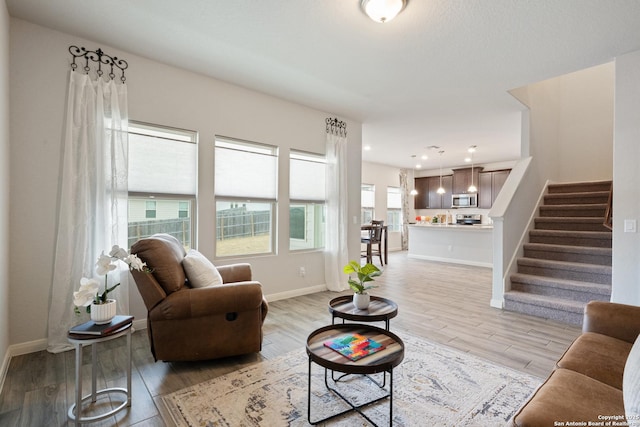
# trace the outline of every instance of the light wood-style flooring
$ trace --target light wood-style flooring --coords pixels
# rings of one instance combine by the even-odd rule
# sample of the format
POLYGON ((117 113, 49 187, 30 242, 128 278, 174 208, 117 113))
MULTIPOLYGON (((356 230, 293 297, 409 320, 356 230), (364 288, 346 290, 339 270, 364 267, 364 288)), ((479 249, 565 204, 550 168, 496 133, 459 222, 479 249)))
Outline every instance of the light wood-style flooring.
MULTIPOLYGON (((370 293, 395 300, 399 307, 398 316, 391 321, 391 330, 398 334, 409 333, 542 378, 546 377, 560 356, 581 331, 578 327, 490 308, 491 269, 410 259, 405 252, 391 253, 384 274, 375 281, 379 286, 370 293)), ((264 342, 261 354, 196 363, 173 363, 155 362, 149 350, 146 329, 133 333, 133 395, 131 408, 91 426, 165 426, 161 413, 160 396, 220 376, 244 366, 273 358, 295 349, 303 348, 308 333, 331 322, 326 302, 340 294, 323 292, 270 303, 270 310, 264 325, 264 342)), ((74 355, 72 351, 60 354, 53 354, 44 351, 12 358, 0 400, 0 426, 65 426, 68 407, 74 402, 74 355)), ((99 345, 98 387, 125 386, 126 340, 121 338, 99 345)), ((83 370, 84 393, 90 391, 90 355, 87 351, 83 370)))

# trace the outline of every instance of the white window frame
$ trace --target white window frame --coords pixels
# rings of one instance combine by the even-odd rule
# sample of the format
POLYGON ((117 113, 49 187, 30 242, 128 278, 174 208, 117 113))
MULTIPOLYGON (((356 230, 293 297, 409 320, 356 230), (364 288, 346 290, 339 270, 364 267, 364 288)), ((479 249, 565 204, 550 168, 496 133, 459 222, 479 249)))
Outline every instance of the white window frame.
POLYGON ((375 185, 371 184, 361 183, 361 225, 369 224, 375 217, 375 185), (371 191, 371 197, 364 196, 366 191, 371 191), (370 219, 365 218, 369 212, 370 219), (368 204, 369 199, 372 203, 368 204))
MULTIPOLYGON (((157 219, 158 215, 158 202, 174 202, 178 204, 181 202, 188 202, 190 215, 189 217, 189 230, 188 237, 184 238, 179 238, 185 246, 186 249, 195 246, 197 231, 196 227, 197 223, 197 190, 195 187, 192 194, 185 194, 165 193, 158 191, 129 191, 129 200, 131 206, 131 201, 139 200, 144 202, 151 201, 156 202, 156 218, 147 218, 151 220, 157 219)), ((195 161, 197 165, 197 153, 198 133, 194 131, 129 120, 129 125, 130 145, 131 143, 131 135, 139 135, 157 138, 165 141, 169 140, 178 143, 187 143, 196 144, 196 157, 195 161)), ((148 237, 145 232, 145 235, 136 236, 136 240, 139 237, 148 237)), ((196 182, 197 182, 197 169, 194 173, 196 182)), ((132 242, 133 236, 128 236, 129 242, 132 242)), ((131 227, 128 220, 128 226, 131 227)))
MULTIPOLYGON (((215 233, 215 259, 244 258, 259 255, 273 255, 277 253, 276 243, 277 239, 277 216, 278 202, 277 198, 278 184, 278 166, 279 148, 276 146, 218 135, 215 136, 215 143, 214 170, 218 169, 216 165, 219 153, 223 153, 219 150, 230 150, 240 154, 273 157, 275 164, 273 182, 272 197, 261 197, 260 192, 252 194, 246 193, 239 196, 232 194, 228 189, 220 190, 222 177, 216 174, 214 188, 216 232, 215 233), (270 205, 269 236, 268 251, 221 254, 219 250, 219 242, 224 234, 219 229, 218 206, 226 203, 242 206, 248 204, 266 204, 270 205)), ((242 165, 239 165, 237 170, 242 173, 242 165)), ((242 176, 233 178, 243 180, 242 176)))
POLYGON ((291 149, 289 154, 290 174, 289 225, 289 250, 293 252, 302 251, 314 251, 323 250, 326 239, 325 235, 326 211, 325 181, 326 171, 326 156, 314 153, 291 149), (302 239, 298 239, 291 236, 291 232, 292 222, 291 213, 293 207, 302 207, 305 213, 304 217, 305 223, 304 235, 302 239), (311 167, 308 170, 311 175, 306 177, 298 176, 294 176, 293 162, 309 162, 311 167), (320 188, 294 189, 295 181, 304 179, 311 180, 317 180, 320 188), (313 167, 319 164, 325 165, 323 173, 319 173, 318 169, 313 167), (310 227, 306 226, 310 214, 314 224, 310 227), (310 232, 313 232, 313 236, 309 236, 310 232), (291 194, 299 191, 300 194, 291 194), (320 215, 320 221, 317 220, 320 215), (314 175, 318 172, 318 176, 314 175))

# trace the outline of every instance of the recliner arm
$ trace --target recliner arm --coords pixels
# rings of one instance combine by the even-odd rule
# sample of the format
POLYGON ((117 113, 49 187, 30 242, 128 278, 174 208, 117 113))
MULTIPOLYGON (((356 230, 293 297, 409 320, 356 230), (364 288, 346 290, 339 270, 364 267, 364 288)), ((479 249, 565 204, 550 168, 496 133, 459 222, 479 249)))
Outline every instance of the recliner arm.
POLYGON ((594 332, 620 339, 632 343, 634 342, 640 333, 640 307, 630 305, 615 303, 596 301, 590 301, 585 308, 582 332, 594 332))
POLYGON ((260 283, 255 281, 247 281, 194 289, 186 288, 169 295, 148 313, 151 320, 162 320, 192 318, 223 313, 233 313, 261 309, 263 302, 262 287, 260 283))

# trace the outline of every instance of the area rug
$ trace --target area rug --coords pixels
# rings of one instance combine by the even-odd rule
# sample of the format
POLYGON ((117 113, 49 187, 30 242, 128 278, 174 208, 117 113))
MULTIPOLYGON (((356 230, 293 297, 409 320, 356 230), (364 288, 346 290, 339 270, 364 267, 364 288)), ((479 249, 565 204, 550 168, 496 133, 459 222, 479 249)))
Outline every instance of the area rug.
MULTIPOLYGON (((405 345, 405 357, 402 363, 394 369, 393 384, 393 426, 503 426, 540 384, 541 379, 500 366, 462 352, 419 338, 402 334, 405 345)), ((234 426, 307 426, 308 359, 303 348, 271 360, 261 362, 231 373, 161 397, 174 423, 180 426, 234 426)), ((326 389, 324 382, 324 370, 316 364, 312 364, 312 422, 349 408, 342 400, 326 389)), ((365 376, 350 376, 338 382, 337 389, 355 402, 369 402, 382 391, 365 376)), ((385 399, 363 410, 377 425, 389 425, 389 400, 385 399)), ((333 426, 365 426, 370 424, 357 413, 351 413, 322 424, 333 426)), ((382 374, 377 374, 374 379, 382 380, 382 374)))

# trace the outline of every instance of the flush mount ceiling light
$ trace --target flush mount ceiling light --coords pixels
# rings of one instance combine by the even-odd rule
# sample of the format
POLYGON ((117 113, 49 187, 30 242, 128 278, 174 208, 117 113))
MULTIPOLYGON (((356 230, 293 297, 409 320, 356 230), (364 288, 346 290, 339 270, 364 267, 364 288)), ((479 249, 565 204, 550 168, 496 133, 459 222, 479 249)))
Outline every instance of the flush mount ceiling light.
POLYGON ((363 11, 374 21, 380 23, 385 23, 391 20, 406 7, 408 0, 361 0, 360 4, 363 11))

